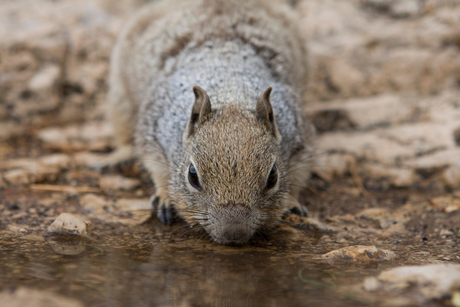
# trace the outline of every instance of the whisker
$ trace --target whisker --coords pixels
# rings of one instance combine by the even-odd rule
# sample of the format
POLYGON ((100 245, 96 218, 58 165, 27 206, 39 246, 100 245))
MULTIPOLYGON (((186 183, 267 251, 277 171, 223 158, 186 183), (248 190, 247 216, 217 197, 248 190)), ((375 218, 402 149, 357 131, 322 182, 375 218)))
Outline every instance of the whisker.
POLYGON ((192 228, 192 229, 189 230, 183 233, 178 237, 179 239, 183 237, 184 235, 189 233, 193 231, 194 231, 196 230, 192 228))

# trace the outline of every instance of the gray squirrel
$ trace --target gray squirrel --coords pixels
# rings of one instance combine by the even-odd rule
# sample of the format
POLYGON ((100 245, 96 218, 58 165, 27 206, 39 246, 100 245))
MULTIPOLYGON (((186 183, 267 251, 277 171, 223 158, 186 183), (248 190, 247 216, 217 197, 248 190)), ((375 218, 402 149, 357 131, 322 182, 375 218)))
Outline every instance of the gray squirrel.
POLYGON ((114 129, 117 148, 103 163, 111 165, 136 155, 150 173, 156 188, 152 201, 158 218, 164 223, 171 223, 176 213, 192 227, 203 227, 214 241, 224 244, 248 242, 256 233, 276 226, 287 211, 306 216, 306 208, 296 200, 309 177, 315 130, 302 116, 300 105, 306 79, 306 53, 303 39, 299 33, 296 16, 289 4, 273 0, 166 0, 154 2, 142 8, 124 27, 113 50, 110 69, 108 98, 110 107, 110 116, 114 129))

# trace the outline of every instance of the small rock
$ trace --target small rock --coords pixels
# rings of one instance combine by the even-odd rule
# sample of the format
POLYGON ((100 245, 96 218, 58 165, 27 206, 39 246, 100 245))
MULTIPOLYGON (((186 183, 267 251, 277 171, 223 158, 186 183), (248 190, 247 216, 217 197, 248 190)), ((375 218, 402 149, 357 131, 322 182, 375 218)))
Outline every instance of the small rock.
POLYGON ((11 159, 3 161, 0 161, 0 167, 2 168, 9 169, 18 168, 30 170, 33 170, 39 167, 39 162, 34 159, 25 158, 22 158, 18 159, 11 159))
POLYGON ((413 167, 420 171, 435 169, 442 169, 458 163, 460 155, 460 149, 447 149, 449 150, 440 151, 411 160, 405 163, 408 166, 413 167))
POLYGON ((62 169, 70 167, 69 166, 71 161, 71 157, 69 155, 63 154, 50 154, 52 155, 43 156, 38 159, 39 163, 45 166, 50 167, 62 169))
POLYGON ((451 129, 443 123, 422 122, 418 123, 404 124, 399 126, 391 127, 380 132, 380 135, 384 136, 387 138, 395 140, 399 143, 414 147, 420 155, 431 152, 440 148, 450 148, 455 147, 455 143, 452 137, 451 129))
POLYGON ((324 102, 309 105, 307 111, 311 117, 315 117, 317 113, 335 110, 341 111, 349 120, 354 128, 364 129, 376 126, 377 125, 407 121, 412 116, 412 109, 410 105, 403 103, 401 97, 386 94, 372 97, 360 98, 354 98, 343 101, 343 100, 338 101, 324 102))
POLYGON ((330 154, 324 153, 318 155, 312 170, 313 172, 323 179, 327 181, 331 181, 335 176, 340 177, 344 175, 349 169, 350 165, 356 164, 355 163, 353 156, 345 154, 330 154))
POLYGON ((417 15, 420 11, 421 7, 420 2, 416 0, 396 0, 398 1, 394 1, 393 5, 391 7, 391 14, 393 17, 397 17, 399 18, 413 16, 417 15))
POLYGON ((150 203, 148 199, 118 199, 115 204, 115 208, 121 211, 146 210, 150 210, 152 209, 150 203))
POLYGON ((378 249, 374 246, 366 246, 358 245, 356 246, 351 246, 332 251, 322 255, 322 258, 326 260, 337 260, 358 261, 377 262, 387 260, 392 260, 396 258, 396 254, 391 251, 378 249))
POLYGON ((442 229, 439 234, 441 236, 450 236, 454 234, 451 230, 446 229, 442 229))
POLYGON ((92 223, 80 217, 67 213, 61 213, 57 219, 47 228, 46 234, 56 234, 60 235, 65 234, 70 234, 82 236, 88 236, 89 233, 92 227, 92 223))
POLYGON ((310 217, 301 217, 295 214, 289 214, 284 220, 291 226, 298 229, 313 229, 325 231, 332 230, 331 227, 327 226, 326 224, 322 222, 318 219, 314 217, 308 216, 310 217))
POLYGON ((110 124, 93 123, 88 124, 68 126, 63 128, 45 128, 39 131, 38 134, 39 139, 43 141, 48 147, 58 149, 64 151, 84 150, 103 149, 109 146, 112 133, 112 128, 110 124))
POLYGON ((10 169, 4 173, 4 179, 12 185, 28 185, 26 184, 42 181, 47 179, 54 180, 61 169, 55 164, 51 163, 54 158, 52 154, 51 156, 46 156, 39 159, 32 159, 28 158, 8 160, 0 163, 0 167, 10 169), (39 162, 42 158, 44 163, 39 162))
POLYGON ((375 277, 369 277, 364 280, 363 289, 370 292, 378 290, 378 289, 380 286, 380 281, 375 277))
POLYGON ((460 208, 460 199, 451 197, 452 196, 441 196, 431 199, 430 198, 430 202, 435 208, 447 213, 453 212, 459 210, 460 208))
POLYGON ((87 167, 95 165, 101 161, 107 156, 103 154, 97 154, 89 152, 82 152, 74 155, 74 159, 76 164, 80 166, 87 166, 87 167))
POLYGON ((39 131, 38 134, 39 139, 43 141, 44 143, 49 144, 50 147, 62 149, 60 150, 64 151, 68 151, 71 149, 66 136, 65 133, 62 128, 46 128, 39 131))
POLYGON ((107 209, 112 208, 110 207, 114 204, 111 202, 106 200, 102 197, 95 194, 84 194, 80 199, 80 205, 85 209, 93 213, 107 213, 108 211, 107 209))
POLYGON ((373 164, 367 163, 369 164, 364 164, 364 169, 371 177, 376 178, 387 178, 392 186, 400 188, 403 187, 408 187, 414 184, 416 177, 413 170, 400 168, 393 168, 386 166, 377 164, 373 164))
POLYGON ((107 190, 119 190, 130 191, 136 188, 140 185, 140 181, 136 179, 129 178, 119 175, 114 175, 110 176, 104 176, 100 178, 100 185, 102 189, 107 190))
POLYGON ((332 230, 330 226, 329 228, 327 225, 316 218, 311 217, 307 217, 305 222, 307 225, 311 225, 316 228, 323 231, 332 230))
POLYGON ((391 227, 396 221, 392 218, 387 209, 383 208, 369 208, 363 210, 357 214, 358 217, 373 220, 379 221, 380 226, 383 230, 384 229, 391 227))
POLYGON ((30 183, 30 180, 29 175, 30 175, 29 171, 22 169, 14 169, 12 170, 6 171, 3 175, 3 177, 9 184, 14 185, 26 185, 30 183))
POLYGON ((451 166, 442 173, 441 179, 446 187, 453 189, 454 188, 460 187, 460 164, 456 164, 451 166))
POLYGON ((136 225, 141 223, 147 219, 150 216, 152 208, 148 199, 118 199, 115 203, 95 194, 86 194, 80 198, 80 205, 89 212, 91 217, 97 218, 106 222, 115 223, 119 223, 125 225, 136 225))
POLYGON ((17 233, 24 234, 28 233, 27 229, 24 228, 24 227, 17 225, 11 224, 7 226, 7 229, 13 232, 17 233))
POLYGON ((406 291, 408 295, 415 296, 414 291, 424 299, 420 303, 427 300, 438 299, 452 295, 453 291, 458 290, 460 286, 460 265, 452 263, 443 263, 441 264, 436 264, 417 266, 403 266, 383 271, 377 278, 380 283, 378 289, 382 290, 389 293, 400 293, 406 291))
POLYGON ((117 218, 113 220, 127 226, 140 224, 150 217, 152 209, 149 199, 118 199, 113 207, 119 213, 129 213, 129 218, 117 218))
POLYGON ((13 290, 6 289, 0 292, 0 307, 69 307, 83 307, 84 305, 76 299, 68 298, 59 294, 47 291, 31 289, 23 287, 20 287, 13 290))
POLYGON ((360 159, 364 161, 375 162, 387 165, 394 165, 398 159, 416 156, 416 149, 409 146, 402 145, 397 142, 380 136, 373 132, 352 133, 338 132, 332 132, 323 135, 317 139, 318 150, 331 151, 339 150, 352 155, 357 159, 360 159))
POLYGON ((39 71, 29 80, 28 85, 29 89, 36 91, 44 90, 49 89, 54 85, 58 78, 60 74, 60 69, 58 65, 47 65, 39 71))

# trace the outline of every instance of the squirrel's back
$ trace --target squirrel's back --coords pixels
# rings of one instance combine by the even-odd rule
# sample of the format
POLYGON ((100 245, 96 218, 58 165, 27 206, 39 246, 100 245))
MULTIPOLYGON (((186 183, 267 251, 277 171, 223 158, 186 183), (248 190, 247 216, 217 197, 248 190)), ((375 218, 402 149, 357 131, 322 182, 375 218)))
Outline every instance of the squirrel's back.
POLYGON ((155 2, 140 10, 128 23, 121 34, 113 54, 112 69, 111 75, 122 80, 127 86, 129 96, 136 104, 143 100, 143 94, 156 78, 170 75, 175 71, 179 55, 187 48, 196 48, 211 41, 219 40, 228 41, 239 40, 244 43, 251 45, 268 66, 273 74, 280 82, 293 86, 297 92, 303 92, 306 70, 304 41, 298 32, 296 15, 288 5, 278 0, 164 0, 155 2))

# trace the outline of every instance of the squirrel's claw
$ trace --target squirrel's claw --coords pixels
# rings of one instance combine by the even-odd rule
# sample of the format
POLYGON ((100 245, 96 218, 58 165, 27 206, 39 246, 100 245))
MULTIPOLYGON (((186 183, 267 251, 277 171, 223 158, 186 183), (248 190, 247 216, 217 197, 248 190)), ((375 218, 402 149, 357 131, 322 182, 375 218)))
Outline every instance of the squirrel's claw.
POLYGON ((290 212, 294 214, 296 214, 302 217, 304 217, 308 216, 308 210, 305 206, 301 205, 298 206, 300 207, 294 207, 290 209, 290 212))
POLYGON ((170 225, 174 220, 175 212, 174 208, 170 205, 162 204, 158 210, 157 211, 157 216, 160 221, 165 224, 170 225))
POLYGON ((287 213, 297 214, 298 215, 302 217, 304 217, 308 216, 308 211, 307 207, 299 203, 295 197, 291 195, 290 194, 289 199, 287 206, 287 213))
POLYGON ((171 225, 175 218, 175 210, 170 201, 165 201, 160 203, 160 197, 158 196, 154 196, 151 201, 154 211, 156 211, 157 218, 164 224, 171 225))

